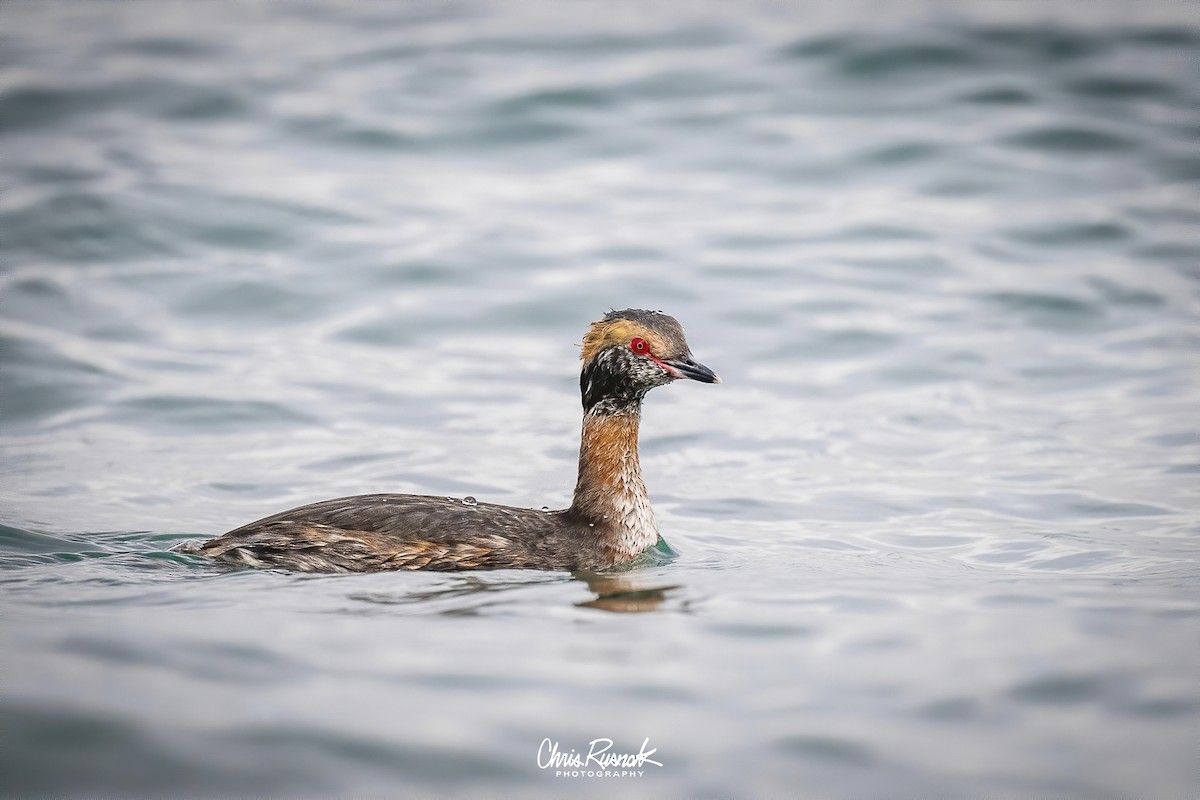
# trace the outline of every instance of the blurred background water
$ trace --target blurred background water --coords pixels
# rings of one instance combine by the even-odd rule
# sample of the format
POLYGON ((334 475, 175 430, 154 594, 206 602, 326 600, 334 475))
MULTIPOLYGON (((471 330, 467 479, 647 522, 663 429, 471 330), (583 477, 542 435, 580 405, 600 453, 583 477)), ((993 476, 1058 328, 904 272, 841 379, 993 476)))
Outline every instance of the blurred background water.
POLYGON ((952 797, 1197 797, 1200 724, 1200 237, 1200 16, 1194 3, 752 4, 328 3, 6 3, 0 13, 0 444, 3 715, 0 784, 8 796, 353 795, 952 797), (579 415, 576 344, 591 319, 623 306, 664 309, 684 322, 696 356, 723 375, 723 387, 675 386, 650 395, 643 427, 643 463, 663 534, 680 554, 676 562, 602 580, 533 572, 311 576, 219 569, 166 551, 304 501, 375 491, 463 494, 523 506, 566 506, 573 486, 579 415), (635 752, 647 736, 661 764, 639 779, 557 778, 534 762, 543 737, 579 750, 599 736, 635 752))

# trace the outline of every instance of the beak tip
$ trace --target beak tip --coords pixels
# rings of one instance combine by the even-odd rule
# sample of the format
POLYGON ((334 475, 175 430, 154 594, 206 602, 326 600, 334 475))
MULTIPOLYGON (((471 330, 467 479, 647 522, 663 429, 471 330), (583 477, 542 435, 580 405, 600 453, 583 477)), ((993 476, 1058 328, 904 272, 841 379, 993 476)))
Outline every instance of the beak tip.
POLYGON ((688 379, 703 383, 718 384, 723 381, 711 369, 688 356, 680 359, 666 360, 663 364, 675 379, 682 378, 688 379))

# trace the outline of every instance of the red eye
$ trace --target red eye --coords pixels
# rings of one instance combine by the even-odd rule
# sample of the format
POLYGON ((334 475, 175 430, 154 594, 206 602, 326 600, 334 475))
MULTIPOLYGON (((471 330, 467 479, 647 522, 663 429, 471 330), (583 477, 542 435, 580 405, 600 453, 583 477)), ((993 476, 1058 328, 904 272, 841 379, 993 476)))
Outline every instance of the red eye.
POLYGON ((645 340, 641 338, 633 338, 630 345, 632 350, 637 353, 646 353, 648 350, 648 346, 645 340))

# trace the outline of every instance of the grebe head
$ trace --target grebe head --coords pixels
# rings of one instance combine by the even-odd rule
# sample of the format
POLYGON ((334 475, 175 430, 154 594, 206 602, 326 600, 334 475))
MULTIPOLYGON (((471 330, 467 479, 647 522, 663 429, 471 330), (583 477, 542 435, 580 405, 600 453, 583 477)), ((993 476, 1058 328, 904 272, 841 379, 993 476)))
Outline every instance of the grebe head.
POLYGON ((621 311, 610 311, 603 319, 592 324, 583 341, 581 356, 583 363, 580 382, 585 412, 619 413, 636 409, 646 392, 655 387, 683 378, 709 383, 720 383, 719 377, 710 369, 694 359, 685 338, 682 326, 672 317, 661 312, 627 308, 621 311))

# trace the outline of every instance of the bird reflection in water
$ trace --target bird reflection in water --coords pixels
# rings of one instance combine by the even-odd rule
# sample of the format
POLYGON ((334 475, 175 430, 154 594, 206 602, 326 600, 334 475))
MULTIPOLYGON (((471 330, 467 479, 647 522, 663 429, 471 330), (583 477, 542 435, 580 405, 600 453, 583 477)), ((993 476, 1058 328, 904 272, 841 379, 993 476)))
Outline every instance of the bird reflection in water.
POLYGON ((666 598, 668 592, 681 588, 678 584, 660 586, 656 586, 641 576, 633 573, 615 573, 613 574, 580 574, 575 576, 586 583, 589 590, 597 595, 593 599, 576 603, 577 607, 590 608, 619 613, 637 613, 657 610, 666 598))
MULTIPOLYGON (((631 572, 612 573, 575 573, 569 578, 555 577, 549 580, 496 580, 473 575, 458 574, 448 583, 411 592, 359 592, 349 595, 349 600, 380 606, 398 607, 413 606, 420 609, 419 613, 432 613, 449 616, 481 616, 495 608, 521 602, 524 590, 539 590, 550 584, 580 581, 596 596, 573 603, 577 607, 624 613, 656 611, 671 592, 681 587, 677 584, 660 585, 648 575, 631 572)), ((357 613, 370 613, 363 607, 355 606, 357 613)))

